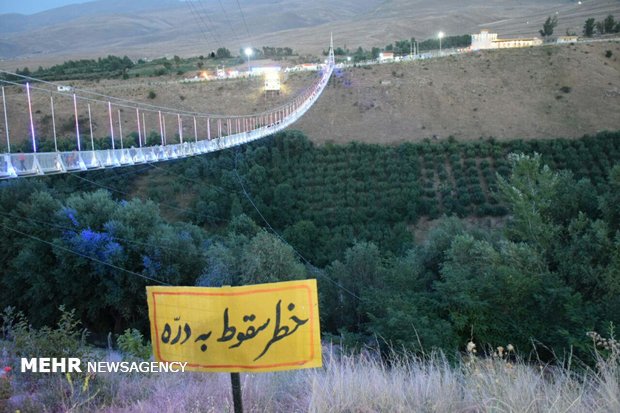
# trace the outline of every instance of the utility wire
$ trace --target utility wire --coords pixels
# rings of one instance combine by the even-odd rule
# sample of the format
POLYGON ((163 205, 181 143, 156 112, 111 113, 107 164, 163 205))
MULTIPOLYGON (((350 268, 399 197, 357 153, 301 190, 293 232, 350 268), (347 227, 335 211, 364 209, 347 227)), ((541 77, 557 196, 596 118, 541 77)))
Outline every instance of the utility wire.
MULTIPOLYGON (((66 226, 55 224, 49 221, 46 221, 33 218, 22 217, 3 212, 0 211, 0 215, 13 219, 18 219, 22 221, 27 221, 45 226, 56 229, 75 232, 85 228, 68 227, 66 226)), ((131 240, 124 238, 110 235, 112 239, 125 242, 131 244, 139 245, 157 248, 182 253, 186 251, 184 250, 147 243, 131 240)))
MULTIPOLYGON (((235 39, 237 40, 238 44, 241 44, 240 38, 238 36, 233 26, 223 5, 221 0, 217 0, 223 12, 224 17, 235 39)), ((202 0, 198 0, 202 5, 202 0)))
POLYGON ((215 41, 216 46, 222 42, 216 32, 212 30, 206 22, 203 17, 200 13, 197 7, 192 0, 186 0, 193 14, 196 19, 203 34, 208 43, 211 41, 206 34, 203 28, 204 26, 215 41))
POLYGON ((251 37, 251 35, 246 21, 244 13, 240 5, 239 0, 236 0, 237 5, 239 9, 242 19, 244 25, 248 36, 248 41, 251 37))
MULTIPOLYGON (((178 207, 173 205, 158 202, 157 204, 164 207, 181 212, 189 213, 197 216, 200 214, 206 217, 215 221, 228 222, 228 220, 213 216, 214 215, 205 214, 185 208, 178 207)), ((76 174, 72 174, 70 175, 76 178, 85 181, 102 188, 114 192, 119 193, 128 197, 132 196, 131 194, 99 183, 80 176, 76 174)))
POLYGON ((26 237, 40 242, 49 245, 53 247, 70 253, 92 261, 129 274, 143 278, 150 281, 155 282, 161 285, 172 286, 171 284, 165 282, 158 279, 131 271, 126 269, 89 256, 68 248, 58 245, 35 236, 7 226, 1 223, 0 222, 0 226, 7 230, 14 232, 26 237))
MULTIPOLYGON (((237 170, 237 157, 235 157, 235 167, 234 171, 242 190, 246 198, 250 203, 268 228, 280 241, 289 246, 302 261, 312 269, 316 270, 317 267, 315 266, 302 254, 274 229, 256 205, 249 193, 247 191, 237 170)), ((338 282, 332 279, 328 276, 319 271, 316 271, 317 274, 351 296, 363 302, 362 298, 349 289, 343 286, 338 282)))

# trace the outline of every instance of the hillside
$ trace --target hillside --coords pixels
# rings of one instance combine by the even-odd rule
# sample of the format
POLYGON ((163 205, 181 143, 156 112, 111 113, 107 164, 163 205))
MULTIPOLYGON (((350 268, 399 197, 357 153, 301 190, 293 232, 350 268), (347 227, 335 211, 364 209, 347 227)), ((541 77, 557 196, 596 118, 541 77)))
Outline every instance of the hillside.
POLYGON ((491 136, 500 139, 523 138, 576 137, 602 130, 618 130, 620 124, 620 42, 565 46, 552 46, 515 50, 498 50, 418 62, 376 66, 368 68, 356 68, 342 75, 351 86, 330 88, 307 116, 301 119, 297 126, 317 142, 332 140, 336 142, 353 141, 388 143, 436 137, 442 139, 451 136, 461 139, 476 139, 491 136), (612 50, 612 58, 604 57, 607 50, 612 50))
MULTIPOLYGON (((393 143, 431 138, 443 139, 452 136, 461 139, 475 139, 492 136, 498 139, 526 138, 577 137, 600 130, 620 130, 620 43, 616 42, 597 43, 485 52, 431 60, 353 68, 339 71, 318 102, 294 127, 301 130, 317 143, 358 141, 382 143, 393 143), (611 57, 604 57, 609 49, 611 57)), ((258 112, 288 100, 312 81, 314 74, 296 74, 283 77, 284 87, 281 96, 267 98, 261 91, 262 84, 259 80, 217 81, 205 83, 182 84, 173 78, 133 78, 129 80, 107 80, 99 82, 68 82, 75 86, 105 94, 167 107, 233 115, 258 112), (146 97, 152 89, 157 97, 151 100, 146 97)), ((10 129, 14 140, 29 137, 25 95, 10 86, 6 91, 10 110, 10 129)), ((33 92, 33 106, 37 136, 52 136, 48 93, 33 92)), ((72 136, 74 129, 72 100, 56 98, 56 120, 61 136, 72 136)), ((95 136, 107 136, 109 132, 105 109, 93 104, 95 136)), ((135 129, 135 114, 123 112, 123 130, 126 134, 135 129)), ((146 116, 147 131, 159 131, 156 113, 146 116)), ((176 119, 168 119, 168 136, 173 136, 176 119)), ((186 122, 184 136, 193 136, 193 127, 186 122)), ((80 116, 87 116, 85 104, 80 104, 80 116)))
POLYGON ((13 70, 17 67, 47 65, 69 59, 90 58, 109 54, 128 55, 134 59, 146 57, 201 55, 224 46, 235 52, 246 46, 288 46, 305 53, 317 54, 327 46, 330 32, 334 34, 337 45, 346 45, 350 48, 380 46, 413 36, 419 39, 433 38, 440 29, 450 34, 476 33, 482 28, 489 28, 505 36, 536 35, 547 17, 557 13, 560 22, 555 32, 562 34, 568 31, 580 33, 587 17, 600 19, 610 13, 619 15, 620 3, 616 0, 585 1, 581 4, 567 0, 497 0, 491 5, 483 0, 461 1, 397 0, 329 1, 281 0, 277 1, 223 0, 219 2, 183 2, 171 0, 139 1, 100 0, 51 10, 32 15, 0 14, 0 67, 13 70))

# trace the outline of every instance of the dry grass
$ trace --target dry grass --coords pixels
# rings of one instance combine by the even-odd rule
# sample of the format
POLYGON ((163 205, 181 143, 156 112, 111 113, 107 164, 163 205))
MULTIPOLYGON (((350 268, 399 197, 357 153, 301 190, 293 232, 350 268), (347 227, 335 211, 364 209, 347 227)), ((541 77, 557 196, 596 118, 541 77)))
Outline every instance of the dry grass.
MULTIPOLYGON (((620 412, 620 355, 615 352, 605 358, 600 357, 595 369, 582 369, 578 371, 569 368, 533 365, 517 360, 508 361, 497 357, 486 358, 464 357, 458 365, 451 365, 442 354, 436 354, 422 359, 411 356, 396 357, 396 361, 388 365, 374 353, 368 352, 357 355, 336 355, 330 349, 326 349, 325 368, 281 373, 241 374, 245 411, 254 412, 526 412, 620 412)), ((232 412, 229 375, 223 374, 187 373, 183 374, 139 375, 107 374, 98 376, 99 401, 94 404, 70 403, 65 396, 61 410, 65 411, 74 405, 74 411, 123 412, 232 412)), ((45 410, 52 411, 52 394, 37 399, 45 404, 45 410)), ((49 393, 59 391, 51 388, 49 393)))

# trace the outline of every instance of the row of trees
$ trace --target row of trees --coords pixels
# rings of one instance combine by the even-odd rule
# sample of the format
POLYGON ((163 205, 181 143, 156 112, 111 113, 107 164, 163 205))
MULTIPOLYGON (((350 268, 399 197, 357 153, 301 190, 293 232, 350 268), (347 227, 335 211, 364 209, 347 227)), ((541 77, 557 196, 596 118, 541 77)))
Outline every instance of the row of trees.
MULTIPOLYGON (((280 231, 299 240, 305 239, 304 233, 315 233, 314 237, 300 246, 316 264, 324 265, 341 256, 343 250, 349 246, 351 238, 366 239, 397 253, 412 241, 407 226, 422 216, 438 217, 444 214, 461 216, 504 216, 508 211, 497 195, 498 176, 508 176, 511 167, 505 156, 511 152, 541 153, 545 162, 558 169, 570 169, 579 178, 588 178, 595 185, 593 191, 604 191, 606 178, 611 166, 620 160, 620 142, 616 132, 575 140, 497 142, 492 140, 464 143, 449 139, 439 143, 404 144, 396 147, 356 144, 341 146, 328 145, 317 148, 298 132, 288 132, 238 152, 227 151, 179 164, 177 171, 193 181, 196 194, 191 203, 195 212, 185 217, 196 224, 214 226, 242 211, 259 222, 260 217, 239 191, 239 179, 243 182, 264 216, 280 231), (209 182, 206 186, 195 182, 209 182)), ((162 187, 150 193, 158 199, 169 199, 175 195, 170 188, 162 187)))
POLYGON ((605 19, 601 21, 596 21, 593 17, 586 20, 584 25, 583 32, 584 36, 588 37, 592 37, 596 31, 597 33, 601 35, 605 34, 620 33, 620 21, 616 21, 613 15, 609 14, 605 19))
POLYGON ((92 59, 70 60, 63 63, 46 68, 39 67, 37 70, 32 72, 26 67, 20 70, 16 70, 16 73, 26 76, 31 76, 46 80, 86 79, 91 79, 105 77, 110 77, 110 78, 122 76, 126 71, 134 66, 134 62, 126 56, 122 57, 109 55, 104 58, 92 59))
MULTIPOLYGON (((399 40, 389 44, 382 48, 377 47, 373 47, 367 50, 360 46, 354 51, 350 50, 345 47, 336 47, 333 53, 337 56, 351 56, 354 62, 369 60, 377 60, 382 51, 391 51, 398 55, 404 56, 416 51, 419 53, 439 49, 439 39, 432 38, 419 42, 413 37, 409 39, 399 40)), ((471 46, 471 35, 462 35, 448 36, 442 39, 442 47, 449 48, 463 48, 471 46)), ((327 54, 327 50, 322 53, 327 54)))

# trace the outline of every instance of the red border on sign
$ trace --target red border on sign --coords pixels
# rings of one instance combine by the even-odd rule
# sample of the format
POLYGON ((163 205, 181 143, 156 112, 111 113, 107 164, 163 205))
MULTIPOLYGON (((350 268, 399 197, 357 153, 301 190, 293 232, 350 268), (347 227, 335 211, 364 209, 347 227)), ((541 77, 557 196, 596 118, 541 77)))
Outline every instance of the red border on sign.
MULTIPOLYGON (((298 289, 306 289, 308 301, 310 312, 310 333, 311 337, 310 346, 310 354, 309 358, 303 360, 284 363, 257 365, 219 365, 187 364, 188 366, 198 368, 232 368, 255 369, 272 368, 303 365, 310 361, 314 358, 314 308, 312 300, 312 291, 310 287, 305 285, 270 288, 261 288, 239 292, 219 292, 215 291, 211 292, 152 292, 153 308, 153 315, 155 335, 158 339, 159 335, 157 324, 157 304, 156 295, 163 295, 211 296, 235 296, 259 293, 274 292, 298 289)), ((164 360, 160 352, 160 345, 159 340, 156 340, 156 349, 159 360, 163 362, 169 362, 168 360, 164 360)))

